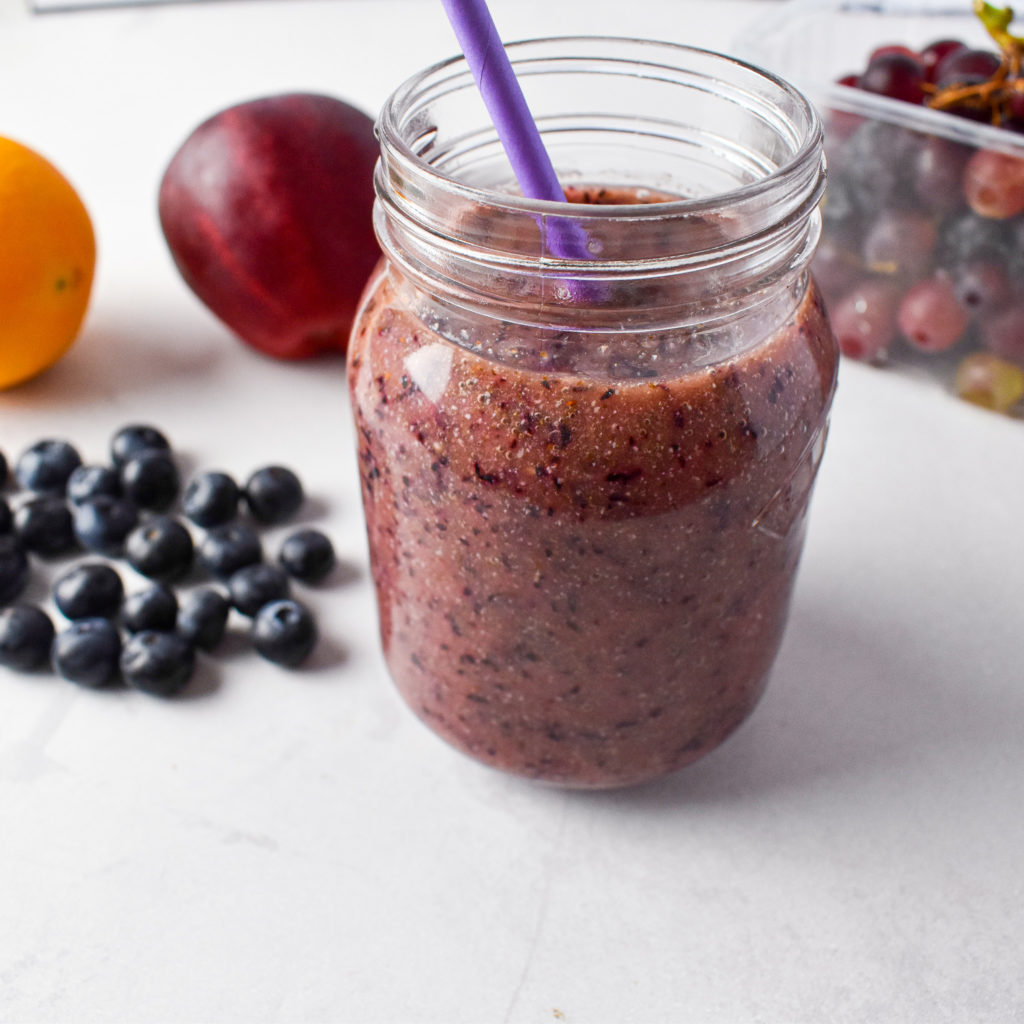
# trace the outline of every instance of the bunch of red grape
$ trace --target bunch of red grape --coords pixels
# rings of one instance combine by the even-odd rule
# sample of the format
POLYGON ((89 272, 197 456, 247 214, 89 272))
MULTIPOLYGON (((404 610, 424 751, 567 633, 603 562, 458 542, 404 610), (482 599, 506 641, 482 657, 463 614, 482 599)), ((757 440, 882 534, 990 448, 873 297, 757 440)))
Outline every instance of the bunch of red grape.
MULTIPOLYGON (((813 269, 825 295, 842 352, 851 357, 873 362, 930 356, 950 374, 956 392, 981 405, 1007 412, 1024 398, 1024 143, 1018 155, 982 148, 899 124, 895 108, 892 121, 837 111, 826 119, 830 180, 823 212, 824 232, 813 269)), ((1024 79, 1019 79, 1019 55, 970 48, 958 40, 942 39, 917 52, 896 44, 875 49, 862 73, 841 78, 839 83, 907 103, 928 104, 955 116, 994 124, 1007 131, 1024 133, 1024 79)))

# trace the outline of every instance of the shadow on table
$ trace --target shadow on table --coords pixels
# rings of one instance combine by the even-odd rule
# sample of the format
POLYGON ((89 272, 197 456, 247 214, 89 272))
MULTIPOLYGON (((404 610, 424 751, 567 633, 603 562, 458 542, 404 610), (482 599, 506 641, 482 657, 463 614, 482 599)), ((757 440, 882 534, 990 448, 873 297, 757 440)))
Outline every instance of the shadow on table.
POLYGON ((58 363, 38 377, 3 394, 4 408, 16 409, 20 404, 35 411, 51 406, 66 409, 69 404, 92 405, 111 402, 134 393, 164 387, 209 373, 222 358, 226 342, 212 327, 209 332, 190 330, 184 337, 156 322, 139 321, 131 324, 107 323, 85 332, 58 363))
POLYGON ((842 777, 881 772, 898 773, 922 758, 944 757, 949 752, 1000 746, 1010 750, 1020 742, 1020 724, 1024 719, 1024 689, 1013 683, 1014 667, 987 659, 986 643, 1006 653, 1011 647, 1013 609, 1007 608, 990 624, 991 632, 975 637, 928 620, 926 610, 910 608, 854 608, 806 593, 794 608, 787 635, 764 698, 750 719, 720 748, 701 761, 665 779, 633 789, 580 795, 585 799, 642 811, 676 805, 754 800, 787 790, 824 785, 842 777))

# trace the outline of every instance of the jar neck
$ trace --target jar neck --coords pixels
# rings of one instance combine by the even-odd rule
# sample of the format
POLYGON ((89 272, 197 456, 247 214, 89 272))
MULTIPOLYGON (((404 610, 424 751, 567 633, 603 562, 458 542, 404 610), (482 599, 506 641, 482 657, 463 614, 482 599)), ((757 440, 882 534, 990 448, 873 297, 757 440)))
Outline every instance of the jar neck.
POLYGON ((775 303, 805 271, 820 232, 817 207, 825 181, 821 128, 812 106, 792 87, 765 72, 720 55, 665 43, 600 37, 538 39, 508 46, 509 54, 564 188, 583 202, 557 203, 525 199, 516 193, 513 177, 463 58, 446 61, 411 79, 390 98, 377 122, 382 152, 376 175, 375 225, 383 248, 411 285, 447 306, 524 325, 591 332, 663 329, 724 323, 775 303))

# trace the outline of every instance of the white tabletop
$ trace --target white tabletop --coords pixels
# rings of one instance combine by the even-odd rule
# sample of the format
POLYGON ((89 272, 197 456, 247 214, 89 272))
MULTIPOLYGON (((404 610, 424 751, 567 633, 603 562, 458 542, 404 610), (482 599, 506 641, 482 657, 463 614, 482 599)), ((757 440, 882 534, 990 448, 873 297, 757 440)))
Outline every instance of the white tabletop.
MULTIPOLYGON (((0 672, 0 1022, 26 1022, 714 1022, 1007 1022, 1024 1018, 1024 681, 1021 666, 1021 579, 1024 575, 1024 428, 903 378, 845 363, 789 629, 766 699, 745 727, 706 760, 659 784, 614 794, 572 794, 506 778, 453 753, 414 719, 392 690, 379 653, 343 367, 339 359, 285 366, 238 344, 192 297, 174 270, 156 222, 155 191, 166 160, 191 128, 216 108, 260 94, 301 88, 333 92, 373 112, 400 78, 456 48, 435 0, 264 0, 30 17, 16 0, 0 2, 0 131, 47 153, 74 181, 95 219, 101 254, 93 303, 80 341, 52 373, 0 396, 0 446, 10 457, 41 436, 72 437, 89 460, 103 459, 113 429, 135 419, 163 426, 190 467, 224 468, 240 476, 271 460, 293 465, 311 493, 304 520, 330 532, 345 565, 326 586, 305 592, 325 635, 310 667, 293 673, 259 660, 239 638, 202 665, 192 698, 165 702, 134 692, 93 693, 52 677, 0 672)), ((505 38, 590 31, 652 36, 722 48, 765 2, 494 0, 505 38)))

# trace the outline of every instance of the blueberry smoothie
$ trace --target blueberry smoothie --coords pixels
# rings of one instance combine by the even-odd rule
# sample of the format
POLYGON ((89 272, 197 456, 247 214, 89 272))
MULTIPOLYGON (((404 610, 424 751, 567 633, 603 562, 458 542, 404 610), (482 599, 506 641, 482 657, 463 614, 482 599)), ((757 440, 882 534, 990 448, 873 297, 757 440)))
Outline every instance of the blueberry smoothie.
POLYGON ((817 292, 809 286, 782 327, 729 359, 677 376, 625 374, 612 338, 604 362, 586 375, 497 361, 432 330, 408 310, 392 277, 383 270, 370 285, 350 354, 350 384, 357 419, 360 469, 384 652, 391 675, 410 707, 441 736, 468 754, 505 770, 570 786, 599 787, 639 782, 679 768, 714 748, 748 716, 763 690, 783 629, 836 370, 836 351, 817 292))
POLYGON ((568 787, 611 787, 638 783, 678 769, 715 748, 749 715, 763 690, 782 636, 836 377, 837 349, 807 267, 818 235, 817 205, 824 183, 820 125, 812 106, 782 80, 723 56, 651 41, 577 38, 530 41, 509 47, 529 86, 531 109, 553 152, 568 202, 536 202, 517 195, 492 130, 481 126, 471 77, 458 58, 435 66, 400 87, 380 114, 375 225, 386 258, 366 289, 349 348, 349 377, 369 546, 385 660, 400 694, 423 722, 460 751, 504 771, 568 787))

